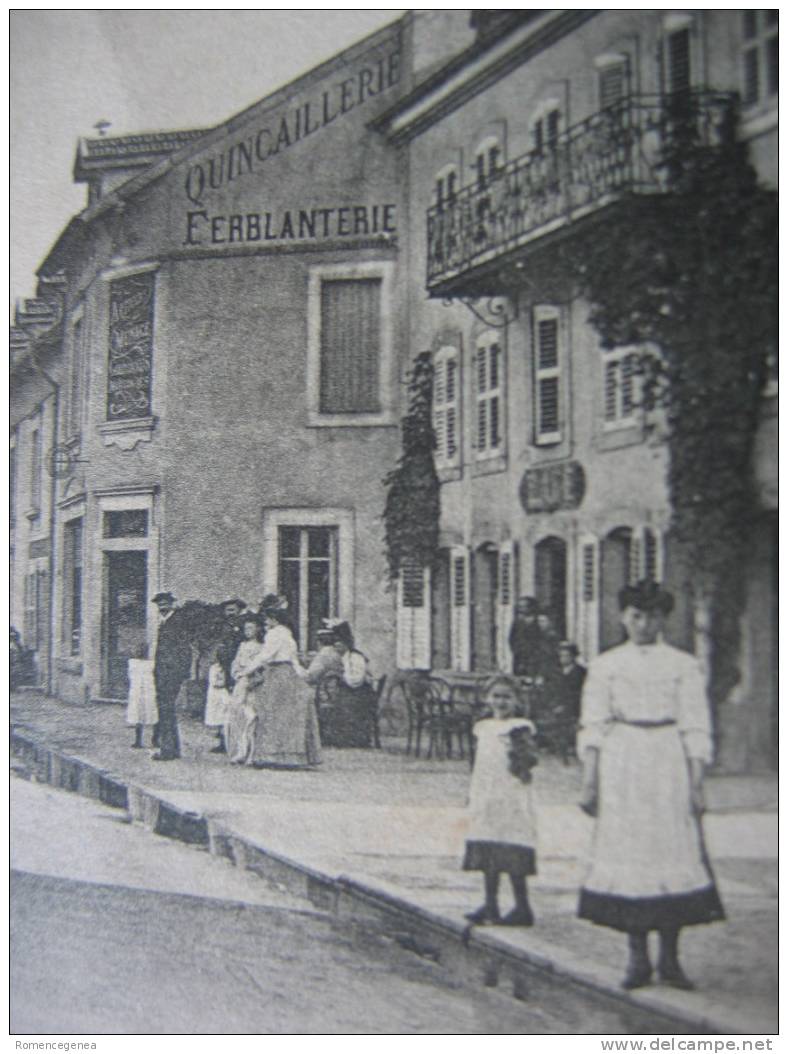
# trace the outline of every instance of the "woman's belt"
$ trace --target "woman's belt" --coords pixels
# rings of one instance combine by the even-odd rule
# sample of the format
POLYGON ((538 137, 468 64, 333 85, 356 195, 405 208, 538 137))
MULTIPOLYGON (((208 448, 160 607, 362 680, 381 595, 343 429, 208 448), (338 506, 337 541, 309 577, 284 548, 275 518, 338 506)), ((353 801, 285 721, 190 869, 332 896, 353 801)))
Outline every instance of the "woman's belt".
POLYGON ((660 728, 677 725, 677 720, 668 718, 654 721, 644 720, 630 720, 616 717, 612 719, 615 723, 619 723, 630 726, 647 729, 660 728))
POLYGON ((292 665, 291 660, 274 660, 265 664, 269 666, 292 665))

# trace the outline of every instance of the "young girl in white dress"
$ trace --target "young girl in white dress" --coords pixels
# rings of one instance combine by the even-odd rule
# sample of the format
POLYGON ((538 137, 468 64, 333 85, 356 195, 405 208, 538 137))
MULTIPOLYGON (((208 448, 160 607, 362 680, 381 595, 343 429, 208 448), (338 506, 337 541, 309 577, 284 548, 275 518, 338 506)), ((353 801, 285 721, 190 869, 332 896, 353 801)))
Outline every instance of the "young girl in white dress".
POLYGON ((256 713, 250 697, 252 689, 247 673, 253 667, 264 652, 264 645, 260 639, 260 619, 250 612, 244 619, 242 626, 243 637, 232 663, 231 674, 235 682, 227 707, 227 717, 225 725, 225 739, 227 753, 230 761, 237 764, 244 764, 249 761, 256 713))
POLYGON ((514 678, 501 674, 491 678, 485 687, 485 699, 494 716, 477 722, 472 731, 476 740, 476 751, 470 790, 470 821, 463 865, 463 870, 481 870, 484 875, 485 901, 483 906, 466 916, 473 924, 533 925, 534 919, 528 898, 527 877, 536 873, 536 823, 530 785, 530 770, 537 761, 533 740, 535 729, 530 720, 515 716, 521 703, 519 686, 514 678), (500 915, 498 901, 499 882, 502 871, 509 874, 516 905, 503 919, 500 915))
POLYGON ((143 732, 145 727, 151 727, 155 736, 155 730, 159 720, 155 686, 153 678, 153 660, 146 658, 147 649, 143 645, 138 651, 136 657, 128 660, 129 691, 126 716, 126 723, 135 727, 135 737, 132 747, 143 748, 143 732))
POLYGON ((217 753, 226 753, 224 730, 229 714, 230 692, 226 686, 224 667, 215 657, 208 670, 208 685, 204 723, 207 728, 217 729, 219 742, 211 751, 217 753))

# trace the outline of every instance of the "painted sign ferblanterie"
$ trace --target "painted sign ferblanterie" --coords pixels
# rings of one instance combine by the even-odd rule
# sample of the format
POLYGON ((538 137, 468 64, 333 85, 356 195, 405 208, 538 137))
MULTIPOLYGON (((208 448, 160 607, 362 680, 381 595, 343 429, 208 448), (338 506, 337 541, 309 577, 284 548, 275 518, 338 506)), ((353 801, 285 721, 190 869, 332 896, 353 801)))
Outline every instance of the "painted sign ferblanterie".
POLYGON ((151 414, 151 377, 153 346, 154 272, 150 272, 116 279, 110 286, 109 348, 107 394, 107 420, 116 420, 145 417, 151 414))
POLYGON ((396 233, 396 205, 392 203, 355 205, 259 212, 211 213, 204 209, 190 210, 186 213, 186 230, 183 244, 187 246, 323 240, 339 238, 391 235, 396 233))

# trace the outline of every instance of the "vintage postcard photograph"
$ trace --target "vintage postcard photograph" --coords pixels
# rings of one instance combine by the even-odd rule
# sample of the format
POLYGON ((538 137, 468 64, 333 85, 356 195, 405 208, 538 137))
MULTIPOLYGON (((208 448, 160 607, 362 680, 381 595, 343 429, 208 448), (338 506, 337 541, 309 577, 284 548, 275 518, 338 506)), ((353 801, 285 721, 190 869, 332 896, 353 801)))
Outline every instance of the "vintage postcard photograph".
POLYGON ((689 1051, 687 1036, 733 1036, 731 1050, 767 1050, 778 1030, 777 659, 778 9, 519 9, 501 10, 10 10, 10 1031, 20 1051, 59 1037, 370 1035, 644 1036, 689 1051))

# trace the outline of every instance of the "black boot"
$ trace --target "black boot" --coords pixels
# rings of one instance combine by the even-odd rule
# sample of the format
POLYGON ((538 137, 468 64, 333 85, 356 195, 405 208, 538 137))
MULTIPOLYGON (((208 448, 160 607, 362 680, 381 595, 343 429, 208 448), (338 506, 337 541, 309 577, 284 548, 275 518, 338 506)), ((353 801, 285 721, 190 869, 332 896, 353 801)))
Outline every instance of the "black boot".
POLYGON ((226 747, 223 731, 219 729, 218 736, 218 740, 217 745, 209 752, 219 754, 227 754, 226 747))
POLYGON ((694 990, 695 984, 684 974, 678 959, 678 948, 679 928, 667 928, 659 930, 660 940, 660 950, 657 968, 660 979, 665 983, 680 990, 694 990))
POLYGON ((132 748, 143 748, 143 724, 135 724, 135 739, 132 745, 132 748))
POLYGON ((626 973, 621 985, 626 991, 646 986, 650 983, 652 972, 652 966, 649 958, 646 931, 629 932, 629 961, 626 973))
POLYGON ((159 747, 160 743, 159 730, 159 725, 157 722, 153 727, 151 746, 155 749, 159 747))

